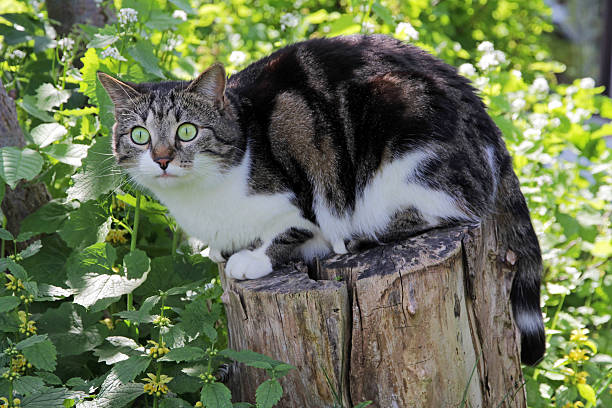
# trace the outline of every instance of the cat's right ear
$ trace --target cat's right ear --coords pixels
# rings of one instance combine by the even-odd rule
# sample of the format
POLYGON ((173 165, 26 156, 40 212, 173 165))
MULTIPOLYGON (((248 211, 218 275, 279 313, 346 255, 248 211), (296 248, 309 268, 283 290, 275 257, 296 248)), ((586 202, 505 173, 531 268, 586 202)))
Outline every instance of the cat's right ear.
POLYGON ((129 85, 116 79, 105 73, 98 71, 97 76, 116 108, 128 108, 133 107, 133 99, 141 94, 129 85))

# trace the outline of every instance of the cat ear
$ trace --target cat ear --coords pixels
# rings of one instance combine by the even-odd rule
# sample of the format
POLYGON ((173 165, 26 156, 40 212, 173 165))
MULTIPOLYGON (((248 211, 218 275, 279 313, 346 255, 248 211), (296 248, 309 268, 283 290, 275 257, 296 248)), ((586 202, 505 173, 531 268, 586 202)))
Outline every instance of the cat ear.
POLYGON ((133 106, 133 99, 141 95, 139 92, 129 85, 102 72, 97 72, 97 76, 116 108, 128 108, 133 106))
POLYGON ((224 96, 224 94, 226 83, 226 76, 224 68, 222 64, 217 62, 212 65, 190 83, 186 90, 188 92, 197 92, 209 99, 213 100, 215 105, 220 108, 224 107, 226 103, 224 96))

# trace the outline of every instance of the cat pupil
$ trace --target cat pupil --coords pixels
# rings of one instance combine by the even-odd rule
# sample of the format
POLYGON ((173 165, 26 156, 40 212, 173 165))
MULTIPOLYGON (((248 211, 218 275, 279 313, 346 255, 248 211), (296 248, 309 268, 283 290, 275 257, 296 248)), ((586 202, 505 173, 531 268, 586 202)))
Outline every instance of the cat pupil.
MULTIPOLYGON (((270 273, 273 268, 293 260, 311 261, 328 254, 355 251, 366 243, 388 243, 434 228, 496 217, 500 242, 520 258, 510 294, 515 321, 521 332, 523 363, 535 364, 544 353, 545 341, 540 304, 541 255, 538 241, 503 138, 471 84, 453 68, 416 47, 384 35, 354 36, 314 39, 286 46, 228 78, 221 64, 215 64, 193 81, 134 84, 132 91, 148 95, 139 107, 134 105, 134 97, 122 99, 125 89, 116 89, 118 81, 99 78, 116 105, 116 112, 129 110, 154 112, 162 135, 171 125, 161 112, 178 111, 194 123, 210 123, 211 137, 197 139, 157 161, 185 163, 175 175, 170 168, 162 179, 158 165, 151 166, 151 153, 132 150, 115 135, 116 157, 133 156, 135 161, 121 161, 132 177, 162 201, 186 232, 209 245, 211 258, 217 261, 227 259, 226 274, 235 279, 255 279, 270 273)), ((198 130, 188 122, 177 129, 186 141, 193 139, 198 130)), ((118 130, 136 127, 128 115, 116 115, 118 130)), ((138 128, 138 139, 149 139, 149 134, 138 128)))

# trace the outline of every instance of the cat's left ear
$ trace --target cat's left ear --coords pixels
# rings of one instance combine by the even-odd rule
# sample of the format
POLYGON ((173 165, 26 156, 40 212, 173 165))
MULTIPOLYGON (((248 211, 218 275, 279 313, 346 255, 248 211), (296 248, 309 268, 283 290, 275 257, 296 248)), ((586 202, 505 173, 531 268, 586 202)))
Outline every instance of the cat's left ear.
POLYGON ((197 92, 209 99, 213 101, 214 105, 218 108, 223 109, 226 104, 226 100, 224 96, 226 81, 226 77, 225 70, 222 64, 217 62, 212 65, 190 83, 186 90, 188 92, 197 92))

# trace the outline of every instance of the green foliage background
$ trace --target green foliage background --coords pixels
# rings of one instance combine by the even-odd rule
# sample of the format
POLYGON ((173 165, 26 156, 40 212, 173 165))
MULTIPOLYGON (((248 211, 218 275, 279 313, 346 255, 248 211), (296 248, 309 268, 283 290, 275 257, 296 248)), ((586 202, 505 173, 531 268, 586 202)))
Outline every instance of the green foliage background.
POLYGON ((542 0, 340 1, 274 0, 207 2, 199 0, 101 1, 113 13, 130 21, 123 7, 136 11, 133 21, 113 22, 102 28, 82 24, 66 39, 58 38, 40 1, 10 1, 0 5, 0 62, 2 83, 16 98, 20 122, 29 145, 24 149, 7 147, 0 150, 0 176, 11 189, 18 183, 45 182, 54 200, 27 219, 17 237, 2 228, 2 268, 7 270, 5 286, 0 290, 1 404, 26 407, 143 407, 231 407, 229 391, 214 375, 221 363, 236 360, 267 370, 270 378, 257 394, 257 407, 272 407, 283 392, 276 380, 292 367, 253 353, 226 351, 227 337, 215 265, 189 245, 163 206, 132 188, 114 164, 109 147, 109 132, 113 124, 112 104, 94 75, 100 70, 130 81, 189 79, 217 59, 232 73, 283 45, 306 38, 357 33, 385 33, 414 43, 456 66, 474 82, 504 134, 532 214, 545 259, 543 298, 549 346, 545 360, 536 368, 524 368, 528 400, 531 407, 575 407, 612 406, 612 311, 611 152, 604 140, 611 133, 612 103, 589 78, 558 85, 554 76, 566 67, 552 60, 545 34, 551 31, 550 12, 542 0), (42 232, 43 237, 19 252, 16 244, 42 232))

